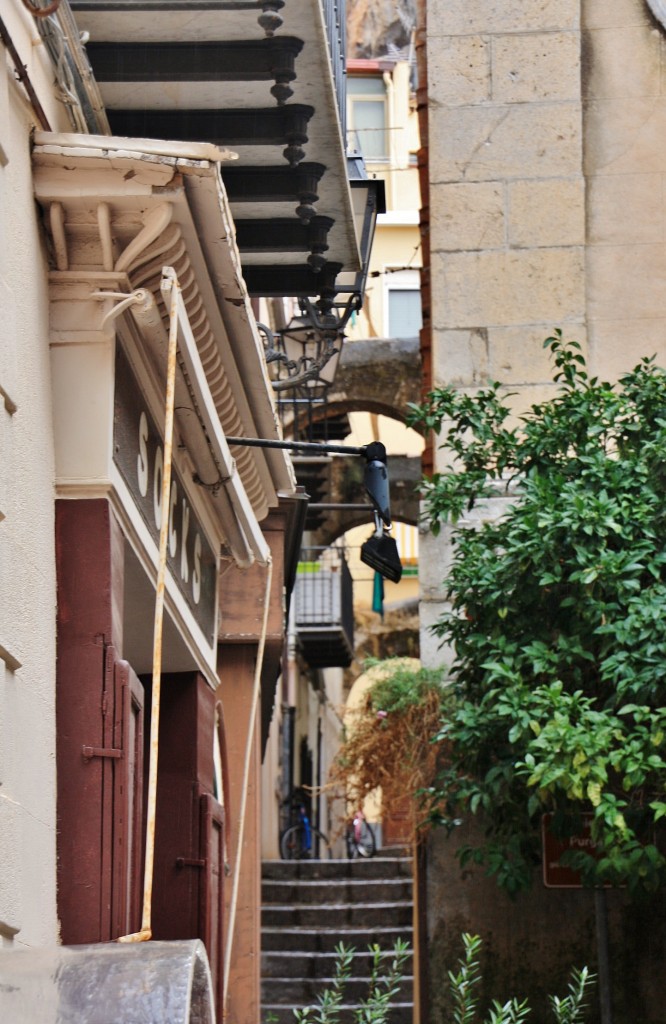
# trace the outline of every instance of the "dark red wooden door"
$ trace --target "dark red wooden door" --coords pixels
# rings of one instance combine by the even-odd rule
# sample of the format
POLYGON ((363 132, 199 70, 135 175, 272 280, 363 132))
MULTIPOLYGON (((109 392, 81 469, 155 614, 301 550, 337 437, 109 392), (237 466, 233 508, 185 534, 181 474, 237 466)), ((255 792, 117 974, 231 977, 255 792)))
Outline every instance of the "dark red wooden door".
POLYGON ((219 1015, 221 1018, 223 1002, 224 917, 225 839, 225 819, 223 806, 210 794, 203 794, 200 799, 201 817, 201 857, 204 862, 202 878, 199 937, 203 940, 208 953, 219 1015))

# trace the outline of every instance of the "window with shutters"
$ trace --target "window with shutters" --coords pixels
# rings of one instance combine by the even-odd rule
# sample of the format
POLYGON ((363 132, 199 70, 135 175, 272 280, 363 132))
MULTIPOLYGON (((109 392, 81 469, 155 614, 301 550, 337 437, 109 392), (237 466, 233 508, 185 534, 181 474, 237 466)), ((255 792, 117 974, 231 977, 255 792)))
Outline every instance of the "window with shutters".
POLYGON ((201 856, 204 862, 202 875, 199 935, 207 949, 218 1010, 221 1016, 223 1000, 224 922, 224 886, 226 857, 225 844, 225 818, 223 806, 210 794, 202 794, 200 798, 201 830, 201 856))
POLYGON ((386 314, 387 336, 393 338, 418 338, 422 323, 422 314, 419 271, 410 269, 392 271, 389 267, 384 276, 386 291, 386 314))
POLYGON ((382 77, 350 77, 347 82, 349 141, 350 149, 361 152, 366 162, 382 162, 387 160, 389 152, 386 115, 386 89, 382 77))
POLYGON ((115 936, 139 931, 141 921, 142 899, 143 823, 144 691, 140 681, 127 662, 118 660, 114 667, 114 746, 122 751, 122 756, 113 762, 113 912, 112 931, 115 936))
POLYGON ((153 938, 163 940, 200 938, 206 946, 219 1010, 222 1005, 224 939, 224 883, 227 861, 225 808, 228 804, 226 758, 221 706, 216 701, 216 695, 202 675, 193 673, 163 675, 161 693, 159 770, 157 796, 155 871, 153 890, 153 938))

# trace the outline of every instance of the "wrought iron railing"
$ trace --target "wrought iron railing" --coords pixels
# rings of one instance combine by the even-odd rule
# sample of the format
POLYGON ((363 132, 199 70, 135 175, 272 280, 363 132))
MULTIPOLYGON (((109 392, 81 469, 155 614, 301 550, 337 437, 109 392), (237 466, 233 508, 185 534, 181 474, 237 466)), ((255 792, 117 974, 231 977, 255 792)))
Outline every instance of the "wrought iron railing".
POLYGON ((353 582, 344 551, 338 548, 307 548, 301 552, 294 592, 295 627, 301 649, 306 659, 312 667, 345 666, 351 662, 353 651, 354 619, 353 610, 353 582))

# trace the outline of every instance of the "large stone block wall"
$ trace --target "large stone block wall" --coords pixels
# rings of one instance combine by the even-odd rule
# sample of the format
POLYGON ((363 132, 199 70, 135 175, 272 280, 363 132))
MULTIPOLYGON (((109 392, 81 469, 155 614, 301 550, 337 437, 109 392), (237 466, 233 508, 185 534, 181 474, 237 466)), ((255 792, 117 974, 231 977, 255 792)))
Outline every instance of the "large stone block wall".
POLYGON ((549 378, 549 364, 541 345, 554 326, 563 325, 581 340, 585 321, 585 191, 583 173, 583 114, 581 80, 580 0, 492 2, 477 0, 432 0, 428 4, 428 52, 433 341, 434 380, 472 388, 496 379, 508 382, 519 393, 518 404, 529 405, 549 378))
MULTIPOLYGON (((592 373, 613 380, 647 355, 666 365, 666 235, 664 173, 666 169, 666 33, 643 0, 427 0, 428 101, 433 382, 474 389, 496 379, 506 384, 517 412, 552 393, 551 364, 542 342, 557 327, 584 346, 592 373)), ((427 630, 445 607, 442 581, 447 566, 441 540, 422 535, 420 564, 427 566, 428 582, 421 595, 425 660, 442 660, 427 630)), ((435 469, 442 469, 441 453, 435 453, 435 469)))
POLYGON ((595 373, 613 379, 637 363, 642 356, 656 354, 659 363, 666 363, 666 305, 663 292, 666 275, 664 176, 666 169, 666 33, 651 14, 646 0, 583 0, 582 11, 584 114, 584 171, 587 184, 586 301, 590 364, 595 373))
MULTIPOLYGON (((551 366, 542 344, 555 326, 583 344, 592 373, 613 380, 648 354, 666 366, 666 226, 664 217, 666 156, 666 33, 642 0, 427 0, 432 286, 433 383, 474 389, 496 379, 506 384, 517 412, 552 393, 551 366)), ((485 939, 485 997, 531 996, 538 1020, 548 1020, 545 994, 564 991, 570 963, 597 965, 593 894, 544 889, 536 868, 533 891, 512 903, 479 869, 461 871, 453 850, 471 824, 452 839, 434 833, 428 845, 427 918, 431 1022, 449 1020, 444 979, 460 953, 460 932, 477 932, 485 939)), ((633 905, 624 893, 608 894, 614 1019, 622 1024, 655 1024, 663 1019, 660 981, 666 948, 663 924, 654 904, 633 905)), ((423 533, 420 550, 422 661, 431 667, 451 659, 428 628, 447 610, 445 579, 453 554, 449 530, 436 537, 423 533)), ((597 995, 586 1018, 592 1024, 600 1020, 597 995)), ((443 468, 443 454, 435 453, 435 469, 443 468)))

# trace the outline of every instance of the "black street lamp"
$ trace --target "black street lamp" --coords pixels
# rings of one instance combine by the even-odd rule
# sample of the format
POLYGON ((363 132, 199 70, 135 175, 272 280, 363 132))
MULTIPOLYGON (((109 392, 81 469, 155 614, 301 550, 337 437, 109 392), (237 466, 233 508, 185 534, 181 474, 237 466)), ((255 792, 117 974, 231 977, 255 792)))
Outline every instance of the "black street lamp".
POLYGON ((361 561, 391 581, 397 583, 401 579, 402 567, 395 539, 389 534, 392 524, 390 512, 389 485, 386 450, 383 443, 376 441, 360 447, 354 446, 270 439, 233 437, 227 436, 226 440, 230 446, 274 448, 313 454, 339 454, 365 457, 364 485, 372 504, 375 521, 375 532, 361 545, 361 561))

